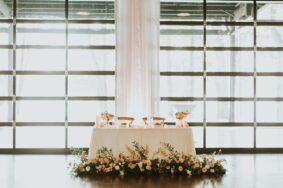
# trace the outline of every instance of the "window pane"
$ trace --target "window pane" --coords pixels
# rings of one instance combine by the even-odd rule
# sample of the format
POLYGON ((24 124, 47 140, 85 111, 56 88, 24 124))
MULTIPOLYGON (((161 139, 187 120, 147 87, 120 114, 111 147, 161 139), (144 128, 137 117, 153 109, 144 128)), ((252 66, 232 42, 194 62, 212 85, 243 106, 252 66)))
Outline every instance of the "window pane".
POLYGON ((210 72, 253 72, 253 63, 254 59, 253 52, 245 51, 207 51, 206 54, 206 59, 207 71, 210 72))
POLYGON ((63 122, 65 119, 65 102, 63 101, 52 101, 48 100, 50 101, 17 101, 16 118, 18 122, 63 122))
POLYGON ((253 102, 217 102, 207 101, 206 115, 208 123, 209 122, 253 122, 254 115, 253 108, 253 102))
POLYGON ((87 149, 90 145, 91 138, 92 132, 93 127, 89 126, 88 127, 78 126, 79 127, 73 126, 69 126, 68 129, 68 143, 69 147, 87 147, 87 149))
POLYGON ((262 2, 258 1, 257 4, 257 20, 260 21, 282 21, 283 19, 283 11, 282 13, 283 7, 283 3, 281 2, 277 2, 273 1, 269 2, 268 1, 262 2))
POLYGON ((90 71, 88 70, 107 71, 114 71, 115 69, 115 61, 116 63, 115 56, 115 51, 113 50, 92 50, 81 49, 77 50, 69 50, 68 54, 69 56, 68 61, 69 70, 85 70, 90 71))
POLYGON ((192 76, 161 76, 160 79, 160 96, 163 97, 199 97, 203 96, 203 79, 202 77, 192 76))
POLYGON ((13 105, 12 101, 4 101, 0 100, 0 122, 12 122, 13 120, 13 105))
POLYGON ((222 25, 224 26, 207 26, 207 46, 210 47, 252 47, 253 45, 253 27, 245 26, 226 26, 222 25))
POLYGON ((0 127, 0 148, 12 148, 13 146, 13 128, 11 127, 0 127))
POLYGON ((194 143, 196 148, 203 148, 203 128, 201 127, 192 127, 193 133, 194 143))
POLYGON ((257 29, 257 46, 260 47, 283 47, 282 38, 283 40, 283 27, 277 26, 258 26, 257 29))
POLYGON ((226 147, 231 148, 244 148, 253 147, 253 128, 251 127, 208 127, 207 130, 207 140, 206 138, 207 147, 213 148, 217 148, 221 147, 226 148, 226 147))
POLYGON ((283 146, 282 137, 283 139, 283 128, 274 127, 272 128, 261 127, 263 128, 258 127, 257 130, 257 147, 262 148, 268 148, 273 147, 282 148, 283 146))
POLYGON ((203 52, 201 51, 162 51, 164 50, 160 51, 160 71, 164 71, 168 72, 172 71, 181 72, 202 72, 203 70, 203 52))
POLYGON ((69 76, 69 95, 72 96, 114 96, 115 94, 115 77, 113 76, 80 76, 74 75, 76 76, 69 76))
POLYGON ((12 35, 13 29, 13 25, 9 23, 0 23, 0 45, 3 45, 12 44, 13 40, 13 37, 12 39, 13 35, 12 35))
POLYGON ((45 71, 60 70, 65 70, 65 50, 51 49, 46 50, 44 49, 39 49, 41 50, 35 49, 18 49, 17 52, 17 70, 41 70, 45 71))
POLYGON ((2 5, 1 3, 1 8, 2 10, 0 12, 0 19, 9 19, 13 17, 12 12, 13 14, 13 0, 3 0, 2 5))
POLYGON ((264 51, 257 51, 256 54, 256 67, 258 72, 283 72, 283 61, 282 63, 283 56, 283 52, 277 51, 278 52, 264 51))
POLYGON ((13 80, 12 76, 8 75, 0 75, 0 96, 12 96, 13 94, 13 90, 12 92, 13 86, 12 88, 13 84, 13 80))
POLYGON ((28 127, 24 126, 26 127, 17 127, 16 142, 16 147, 19 148, 64 148, 65 144, 64 145, 65 137, 65 128, 63 127, 42 127, 44 126, 36 127, 37 126, 28 127))
POLYGON ((203 102, 190 101, 186 102, 181 102, 165 101, 161 101, 160 104, 160 115, 163 117, 165 117, 167 122, 176 122, 175 113, 175 112, 185 110, 189 110, 190 114, 188 118, 188 122, 203 122, 203 102))
POLYGON ((114 0, 100 1, 102 0, 87 0, 81 1, 73 0, 69 0, 69 18, 74 19, 114 19, 114 0))
POLYGON ((12 59, 13 57, 12 50, 4 49, 0 49, 0 58, 1 56, 0 70, 11 70, 12 68, 13 63, 13 59, 12 59))
POLYGON ((69 101, 68 109, 69 121, 72 122, 95 122, 96 115, 101 114, 101 112, 107 111, 108 112, 112 114, 115 114, 115 102, 113 101, 69 101))
POLYGON ((23 75, 25 76, 20 75, 22 76, 17 76, 17 82, 16 80, 17 86, 17 96, 64 96, 65 92, 65 78, 64 76, 60 76, 48 75, 49 76, 43 75, 23 75))
POLYGON ((274 102, 265 102, 259 101, 261 102, 257 102, 257 122, 282 122, 283 120, 283 102, 278 102, 280 101, 274 102))
POLYGON ((36 1, 36 3, 32 1, 28 0, 17 0, 17 18, 32 19, 64 19, 65 17, 65 0, 42 1, 36 1))
POLYGON ((252 0, 248 1, 239 0, 234 2, 223 2, 212 0, 207 0, 207 20, 212 21, 252 21, 253 19, 253 2, 252 0))
POLYGON ((203 44, 203 27, 201 26, 177 26, 161 25, 160 28, 160 45, 163 46, 187 47, 191 47, 202 46, 203 44))
POLYGON ((236 77, 222 76, 208 76, 207 79, 207 85, 206 83, 207 89, 207 97, 253 97, 253 77, 244 77, 240 76, 236 77))
POLYGON ((266 77, 257 77, 257 97, 283 97, 283 77, 268 77, 264 76, 266 77))
POLYGON ((115 33, 114 35, 115 25, 113 24, 69 24, 69 45, 115 45, 115 33))
POLYGON ((172 0, 161 0, 160 3, 160 10, 161 10, 160 14, 160 18, 162 21, 167 20, 182 21, 186 21, 190 20, 199 21, 203 20, 203 0, 184 0, 180 1, 172 0))
POLYGON ((17 44, 20 45, 65 45, 65 24, 17 24, 17 44))

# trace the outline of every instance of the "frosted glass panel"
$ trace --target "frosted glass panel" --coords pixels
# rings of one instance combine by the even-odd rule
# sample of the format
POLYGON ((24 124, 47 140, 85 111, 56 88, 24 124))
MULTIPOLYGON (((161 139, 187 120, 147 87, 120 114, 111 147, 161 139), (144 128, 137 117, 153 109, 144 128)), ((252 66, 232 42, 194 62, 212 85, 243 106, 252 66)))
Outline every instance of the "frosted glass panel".
POLYGON ((76 127, 75 126, 71 126, 69 127, 68 128, 68 143, 69 147, 88 147, 90 146, 91 138, 92 131, 93 127, 84 127, 80 126, 76 127))
POLYGON ((70 122, 95 122, 96 115, 102 114, 100 113, 106 111, 112 114, 115 114, 115 102, 113 101, 69 101, 68 109, 69 119, 70 122))
POLYGON ((113 76, 80 76, 74 75, 76 76, 69 76, 69 95, 72 96, 114 96, 115 94, 115 77, 113 76))
POLYGON ((25 75, 23 76, 17 76, 17 95, 20 96, 64 96, 65 92, 65 78, 64 76, 50 75, 52 76, 40 75, 41 76, 33 75, 25 75))
POLYGON ((261 128, 257 128, 257 147, 262 148, 274 147, 279 148, 283 148, 283 140, 282 142, 283 134, 283 128, 276 127, 270 128, 263 127, 261 128))
POLYGON ((16 118, 17 121, 22 122, 63 122, 65 119, 65 102, 63 101, 17 101, 16 118))
POLYGON ((69 50, 68 66, 69 70, 82 70, 91 71, 89 70, 98 71, 114 71, 115 69, 115 61, 116 63, 115 56, 115 50, 91 50, 81 49, 79 50, 69 50))
POLYGON ((12 148, 13 146, 13 128, 11 127, 0 127, 0 148, 12 148))
POLYGON ((252 97, 253 95, 253 77, 239 77, 217 76, 219 77, 213 76, 208 76, 207 79, 207 97, 252 97))
POLYGON ((253 122, 254 115, 253 108, 253 102, 217 102, 207 101, 206 115, 208 123, 209 122, 253 122))
POLYGON ((64 148, 65 134, 65 128, 63 127, 41 127, 43 126, 37 127, 34 126, 30 127, 17 127, 16 141, 16 147, 21 148, 64 148))
POLYGON ((12 50, 6 49, 0 49, 0 54, 1 60, 0 67, 0 71, 3 70, 12 70, 13 60, 13 55, 12 50))
POLYGON ((283 102, 265 102, 259 101, 261 102, 257 102, 257 121, 260 122, 283 122, 283 102))
POLYGON ((257 87, 257 97, 283 97, 283 77, 270 77, 264 76, 266 77, 257 77, 257 83, 256 81, 257 87))
POLYGON ((12 35, 13 31, 13 25, 9 23, 0 23, 0 45, 3 45, 12 44, 13 40, 12 36, 14 35, 12 35))
POLYGON ((282 41, 283 37, 283 27, 275 26, 258 26, 257 29, 257 46, 260 47, 282 47, 283 45, 282 41))
POLYGON ((6 101, 0 100, 0 122, 11 122, 13 119, 13 106, 12 101, 6 101))
POLYGON ((180 47, 184 46, 191 47, 202 46, 203 44, 203 27, 201 26, 169 26, 161 25, 160 28, 160 45, 163 46, 171 46, 180 47))
POLYGON ((65 50, 55 49, 21 49, 17 50, 17 64, 16 66, 17 70, 40 70, 47 71, 58 70, 62 71, 65 70, 65 50))
POLYGON ((114 32, 115 26, 114 24, 69 24, 69 45, 115 45, 115 36, 114 32))
POLYGON ((65 45, 65 24, 17 24, 17 44, 22 45, 65 45))
POLYGON ((207 71, 210 72, 253 72, 253 64, 254 58, 253 52, 245 51, 207 51, 206 54, 207 71))
POLYGON ((257 51, 256 54, 257 59, 256 66, 258 72, 283 72, 283 52, 281 51, 274 51, 276 52, 270 51, 257 51))
POLYGON ((207 130, 207 137, 206 144, 207 142, 207 147, 218 148, 218 147, 239 148, 253 147, 253 128, 251 127, 208 127, 207 130))
POLYGON ((203 78, 201 77, 191 76, 183 76, 185 77, 179 76, 161 76, 160 79, 160 96, 163 97, 173 96, 176 97, 199 97, 203 96, 203 78))
POLYGON ((160 53, 160 71, 168 72, 172 71, 181 72, 199 72, 203 71, 203 52, 201 51, 169 51, 161 50, 160 53))
POLYGON ((207 46, 210 47, 252 47, 253 45, 253 27, 241 26, 207 26, 207 46))
POLYGON ((13 92, 12 94, 13 90, 12 92, 13 88, 13 80, 12 76, 8 75, 0 75, 0 96, 12 96, 13 92))

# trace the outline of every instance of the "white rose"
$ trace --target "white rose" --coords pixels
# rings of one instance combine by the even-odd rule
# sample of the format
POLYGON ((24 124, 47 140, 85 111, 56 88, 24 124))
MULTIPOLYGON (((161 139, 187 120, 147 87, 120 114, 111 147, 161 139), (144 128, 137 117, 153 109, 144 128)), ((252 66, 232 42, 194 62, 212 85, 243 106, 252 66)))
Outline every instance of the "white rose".
POLYGON ((121 169, 120 168, 117 164, 115 167, 115 171, 116 169, 117 171, 121 169))
POLYGON ((190 170, 185 171, 187 172, 187 175, 191 176, 192 174, 190 170))
POLYGON ((214 169, 211 169, 210 172, 213 173, 215 172, 214 169))
POLYGON ((85 170, 88 172, 89 172, 91 168, 89 167, 91 166, 86 166, 85 170))

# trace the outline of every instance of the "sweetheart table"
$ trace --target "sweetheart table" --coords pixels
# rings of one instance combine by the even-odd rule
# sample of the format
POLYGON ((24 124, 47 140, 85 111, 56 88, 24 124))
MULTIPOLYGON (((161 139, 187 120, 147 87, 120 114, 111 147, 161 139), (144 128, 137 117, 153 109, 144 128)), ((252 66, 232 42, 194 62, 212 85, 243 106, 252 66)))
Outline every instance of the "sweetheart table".
POLYGON ((102 147, 106 147, 112 149, 114 156, 122 152, 126 152, 126 145, 131 146, 133 141, 135 141, 144 146, 147 144, 149 147, 149 155, 151 156, 153 152, 157 151, 158 147, 160 147, 162 142, 168 143, 174 147, 177 151, 182 152, 189 154, 196 155, 193 137, 192 128, 93 128, 92 133, 91 142, 89 150, 89 160, 93 159, 96 155, 96 151, 102 147))

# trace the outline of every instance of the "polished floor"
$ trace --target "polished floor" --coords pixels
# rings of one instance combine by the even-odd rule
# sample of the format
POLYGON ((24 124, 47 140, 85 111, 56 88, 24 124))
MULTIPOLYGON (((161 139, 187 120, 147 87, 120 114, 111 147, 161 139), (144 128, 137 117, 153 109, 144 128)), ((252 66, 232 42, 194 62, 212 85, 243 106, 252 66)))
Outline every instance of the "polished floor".
POLYGON ((84 179, 73 177, 69 174, 67 167, 69 162, 73 160, 73 156, 63 155, 0 155, 0 188, 105 188, 109 187, 118 188, 136 188, 140 187, 147 188, 164 188, 168 187, 179 188, 209 188, 215 187, 228 188, 283 188, 283 154, 236 154, 232 155, 223 155, 222 157, 226 159, 226 164, 228 171, 226 175, 221 178, 200 178, 178 177, 98 177, 90 179, 84 179))

